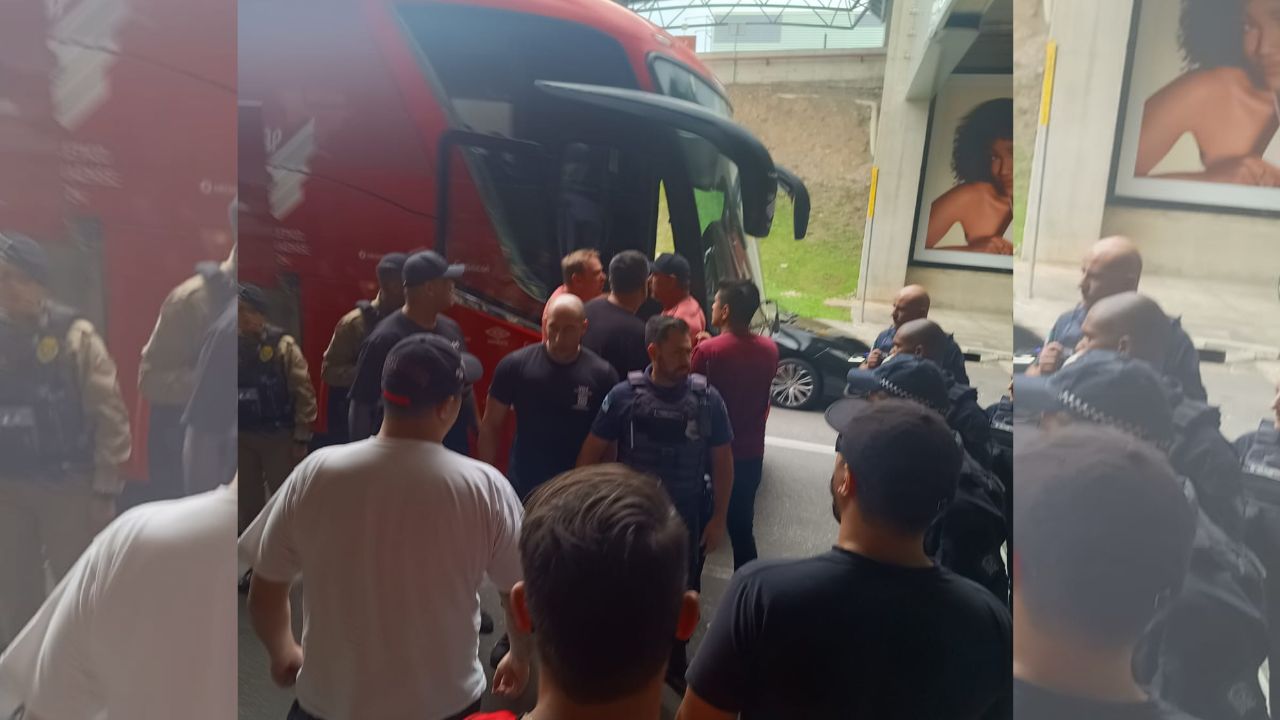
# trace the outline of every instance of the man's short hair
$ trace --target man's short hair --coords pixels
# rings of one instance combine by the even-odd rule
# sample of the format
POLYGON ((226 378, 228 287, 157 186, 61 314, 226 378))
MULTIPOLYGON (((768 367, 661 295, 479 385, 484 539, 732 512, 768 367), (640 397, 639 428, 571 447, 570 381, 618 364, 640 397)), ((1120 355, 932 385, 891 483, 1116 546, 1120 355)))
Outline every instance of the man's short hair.
POLYGON ((723 281, 720 285, 718 291, 720 302, 728 307, 730 323, 740 326, 748 326, 760 308, 761 302, 759 290, 753 281, 745 279, 723 281))
POLYGON ((628 294, 644 291, 650 272, 650 264, 648 258, 637 250, 626 250, 615 255, 610 262, 608 274, 611 291, 615 293, 628 294))
POLYGON ((561 260, 562 279, 566 285, 571 282, 573 276, 580 273, 586 272, 589 263, 594 260, 598 261, 600 257, 598 251, 591 249, 579 249, 570 253, 561 260))
POLYGON ((672 333, 681 333, 688 336, 689 328, 687 322, 677 317, 662 315, 657 315, 652 317, 646 322, 645 335, 646 346, 656 344, 660 345, 665 342, 672 333))
POLYGON ((570 470, 538 489, 530 498, 519 543, 529 612, 540 659, 560 690, 578 703, 601 704, 632 694, 653 680, 669 657, 680 615, 687 571, 687 530, 657 480, 616 463, 570 470))
POLYGON ((1091 425, 1072 425, 1019 437, 1015 453, 1015 474, 1020 488, 1014 496, 1015 537, 1018 559, 1018 592, 1035 621, 1109 645, 1129 644, 1138 638, 1155 615, 1160 600, 1176 592, 1185 576, 1195 532, 1195 515, 1178 480, 1161 451, 1121 430, 1091 425))

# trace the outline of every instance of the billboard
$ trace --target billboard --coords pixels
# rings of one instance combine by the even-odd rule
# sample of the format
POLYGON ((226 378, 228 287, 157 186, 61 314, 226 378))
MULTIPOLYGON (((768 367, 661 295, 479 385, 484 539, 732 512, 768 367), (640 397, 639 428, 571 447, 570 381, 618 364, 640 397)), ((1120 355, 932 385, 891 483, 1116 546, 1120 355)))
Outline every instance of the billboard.
POLYGON ((1013 167, 1013 77, 1007 74, 961 75, 950 76, 932 105, 919 194, 911 259, 914 264, 1002 271, 1012 271, 1013 167))
POLYGON ((1185 0, 1179 4, 1162 0, 1135 0, 1112 169, 1111 200, 1120 203, 1280 216, 1280 51, 1274 39, 1280 36, 1280 0, 1185 0))

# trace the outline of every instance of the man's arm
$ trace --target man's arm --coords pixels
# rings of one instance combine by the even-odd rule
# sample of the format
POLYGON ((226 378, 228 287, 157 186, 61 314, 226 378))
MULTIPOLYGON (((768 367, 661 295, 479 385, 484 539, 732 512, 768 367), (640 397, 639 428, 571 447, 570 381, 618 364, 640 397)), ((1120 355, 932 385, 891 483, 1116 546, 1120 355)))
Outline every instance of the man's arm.
POLYGON ((194 386, 195 363, 187 360, 197 354, 201 339, 199 335, 204 329, 194 306, 195 298, 182 285, 169 294, 162 305, 152 334, 141 352, 138 382, 141 393, 151 404, 174 405, 185 404, 194 386))
POLYGON ((251 579, 248 602, 253 629, 270 656, 270 671, 273 681, 281 687, 293 686, 302 665, 303 655, 302 649, 293 636, 289 593, 291 583, 269 580, 256 573, 251 579))
POLYGON ((702 535, 702 543, 707 554, 714 552, 722 542, 727 522, 727 515, 733 484, 733 471, 734 465, 731 445, 725 444, 712 448, 712 478, 714 509, 712 517, 702 535))
POLYGON ((322 380, 331 387, 349 388, 355 380, 357 363, 359 358, 360 340, 363 333, 363 317, 358 316, 354 319, 342 318, 336 327, 330 344, 322 357, 322 380))
POLYGON ((73 334, 77 338, 83 406, 86 417, 92 418, 93 426, 95 468, 93 483, 96 492, 114 496, 123 490, 123 482, 119 476, 119 467, 129 459, 133 447, 127 408, 122 397, 117 377, 117 369, 102 340, 87 322, 76 324, 73 334))
POLYGON ((603 439, 592 432, 587 437, 580 452, 577 462, 577 467, 583 467, 603 463, 610 455, 616 451, 615 447, 616 443, 603 439))
POLYGON ((493 680, 493 690, 496 695, 513 700, 523 694, 529 680, 530 668, 534 652, 531 635, 522 631, 515 619, 508 590, 499 592, 502 606, 505 612, 507 635, 510 641, 510 649, 507 655, 500 661, 493 680))
POLYGON ((312 423, 317 419, 318 409, 316 394, 312 384, 306 360, 296 342, 292 337, 287 336, 281 340, 279 350, 286 368, 290 393, 294 404, 294 439, 303 442, 310 442, 312 434, 312 423))
POLYGON ((495 464, 503 427, 509 414, 510 406, 501 402, 490 392, 486 402, 486 407, 480 427, 477 451, 478 459, 491 465, 495 464))

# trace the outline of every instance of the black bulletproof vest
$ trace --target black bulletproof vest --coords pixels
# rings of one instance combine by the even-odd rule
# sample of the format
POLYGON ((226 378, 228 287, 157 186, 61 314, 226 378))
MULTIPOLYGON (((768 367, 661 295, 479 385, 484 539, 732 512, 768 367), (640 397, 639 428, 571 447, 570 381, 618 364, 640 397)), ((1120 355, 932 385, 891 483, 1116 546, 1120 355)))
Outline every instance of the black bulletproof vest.
POLYGON ((268 431, 292 427, 294 421, 292 396, 289 390, 287 376, 278 347, 284 335, 278 328, 269 327, 259 339, 240 338, 238 370, 238 410, 239 427, 241 431, 268 431))

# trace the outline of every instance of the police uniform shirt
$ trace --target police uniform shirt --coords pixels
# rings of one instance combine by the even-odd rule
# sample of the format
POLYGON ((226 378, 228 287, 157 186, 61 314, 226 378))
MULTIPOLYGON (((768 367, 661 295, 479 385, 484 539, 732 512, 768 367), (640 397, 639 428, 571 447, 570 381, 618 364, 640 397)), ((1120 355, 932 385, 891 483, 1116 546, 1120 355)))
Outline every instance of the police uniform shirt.
POLYGON ((766 560, 749 563, 734 575, 688 673, 690 689, 719 710, 741 714, 743 720, 782 718, 1007 718, 1010 699, 1012 632, 1010 612, 991 594, 974 583, 940 567, 910 568, 881 563, 839 547, 821 555, 801 560, 766 560))
MULTIPOLYGON (((963 385, 969 385, 970 381, 967 374, 963 352, 955 341, 953 336, 948 335, 947 340, 947 345, 942 354, 942 362, 938 365, 959 383, 963 385)), ((886 355, 892 353, 897 328, 892 326, 879 333, 872 347, 879 350, 886 355)))
MULTIPOLYGON (((635 397, 635 388, 625 379, 609 392, 591 429, 591 433, 608 442, 624 442, 635 397)), ((721 447, 732 442, 733 434, 726 407, 720 394, 714 387, 707 385, 707 401, 710 412, 711 429, 707 444, 708 448, 721 447)), ((665 388, 653 385, 653 389, 659 400, 676 402, 690 391, 688 379, 684 383, 673 388, 665 388)))
POLYGON ((571 364, 559 364, 552 359, 542 343, 525 347, 508 355, 497 365, 489 391, 491 397, 515 410, 517 427, 511 478, 519 494, 524 497, 539 485, 574 467, 579 453, 606 395, 619 381, 618 375, 610 365, 585 347, 571 364))
MULTIPOLYGON (((425 328, 408 317, 402 309, 391 314, 377 325, 364 341, 356 368, 356 376, 350 391, 351 401, 372 408, 380 407, 382 374, 386 359, 392 348, 400 341, 414 334, 431 333, 443 337, 452 343, 462 352, 466 351, 465 340, 461 329, 457 322, 442 314, 437 316, 435 328, 425 328)), ((445 439, 445 445, 451 449, 466 454, 468 445, 467 429, 474 424, 471 402, 464 402, 457 421, 445 439)))
POLYGON ((317 396, 311 382, 309 368, 296 340, 285 333, 275 347, 266 346, 262 339, 253 339, 241 338, 240 343, 257 343, 260 347, 255 356, 259 361, 277 363, 286 378, 289 393, 293 406, 292 428, 294 439, 300 442, 310 442, 312 434, 311 426, 318 414, 317 396))
MULTIPOLYGON (((1172 319, 1173 332, 1162 372, 1180 383, 1183 391, 1190 398, 1202 401, 1207 401, 1207 393, 1202 382, 1199 365, 1199 355, 1192 340, 1182 327, 1179 319, 1172 319)), ((1062 314, 1054 324, 1045 342, 1057 342, 1064 346, 1067 354, 1072 353, 1083 337, 1083 323, 1087 315, 1087 310, 1081 305, 1077 305, 1074 309, 1062 314)))

